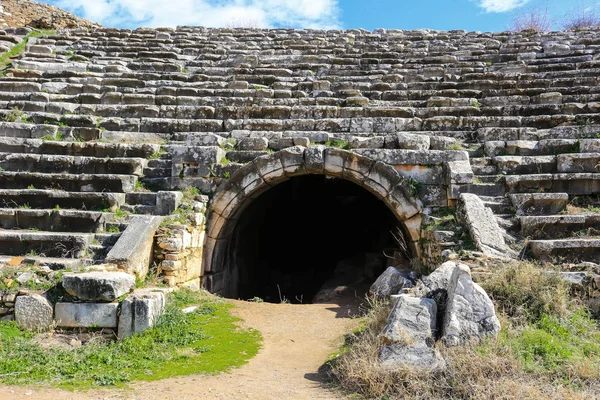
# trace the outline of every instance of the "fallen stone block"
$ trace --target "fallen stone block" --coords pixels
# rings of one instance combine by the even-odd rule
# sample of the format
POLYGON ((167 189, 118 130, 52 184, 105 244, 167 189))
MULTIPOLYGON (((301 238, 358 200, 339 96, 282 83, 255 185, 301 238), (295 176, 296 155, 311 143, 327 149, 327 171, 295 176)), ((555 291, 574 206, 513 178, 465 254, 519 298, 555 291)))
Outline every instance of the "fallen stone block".
POLYGON ((437 309, 435 301, 431 299, 423 299, 407 295, 400 295, 394 298, 394 302, 386 324, 381 333, 382 338, 386 344, 382 349, 379 356, 379 360, 383 366, 390 367, 406 366, 433 370, 442 368, 446 365, 438 351, 434 348, 435 338, 437 309))
POLYGON ((467 224, 470 234, 478 249, 486 255, 504 257, 510 257, 515 255, 513 251, 506 245, 502 231, 499 226, 492 210, 484 205, 483 202, 477 195, 466 193, 460 194, 460 206, 462 218, 467 224))
POLYGON ((19 327, 32 331, 37 332, 49 330, 53 324, 53 308, 51 303, 43 296, 36 294, 18 296, 15 301, 15 319, 19 327))
POLYGON ((377 279, 370 288, 369 293, 370 296, 378 298, 386 298, 391 295, 397 295, 404 288, 408 288, 413 287, 412 282, 404 276, 394 267, 388 267, 377 279))
POLYGON ((495 309, 491 300, 484 290, 472 280, 469 267, 463 264, 458 264, 452 274, 448 290, 448 295, 444 320, 442 341, 448 346, 467 344, 474 340, 480 340, 489 335, 497 335, 500 330, 500 323, 495 313, 495 309))
POLYGON ((66 291, 70 294, 82 300, 89 301, 107 301, 111 302, 132 290, 135 286, 135 277, 125 272, 91 272, 80 274, 67 274, 63 275, 62 284, 66 291))

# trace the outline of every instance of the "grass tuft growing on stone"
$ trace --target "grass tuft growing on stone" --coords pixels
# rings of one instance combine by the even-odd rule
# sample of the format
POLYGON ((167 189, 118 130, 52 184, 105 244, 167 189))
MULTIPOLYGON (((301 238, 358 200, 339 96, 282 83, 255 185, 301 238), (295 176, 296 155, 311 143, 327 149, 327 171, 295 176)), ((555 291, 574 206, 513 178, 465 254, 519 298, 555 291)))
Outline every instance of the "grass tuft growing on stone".
POLYGON ((176 292, 169 295, 166 311, 154 328, 119 342, 103 343, 91 343, 75 349, 64 349, 60 348, 44 349, 34 342, 32 334, 20 330, 14 322, 0 322, 0 381, 4 384, 45 384, 68 389, 88 388, 100 386, 118 386, 134 380, 146 381, 191 374, 215 374, 243 365, 256 354, 260 346, 261 338, 259 331, 238 328, 235 324, 238 320, 229 313, 230 305, 214 297, 206 297, 190 292, 176 292), (180 307, 191 304, 199 305, 195 311, 184 315, 180 307))
POLYGON ((546 273, 546 269, 526 262, 497 268, 481 283, 494 301, 502 323, 502 330, 497 338, 490 338, 470 346, 447 348, 440 345, 440 349, 447 362, 447 370, 435 372, 398 368, 382 368, 377 361, 382 342, 379 335, 389 311, 389 303, 376 303, 365 318, 365 329, 348 336, 345 347, 327 365, 332 381, 343 391, 371 399, 474 399, 509 398, 572 399, 597 398, 600 394, 600 325, 587 310, 571 298, 566 286, 555 275, 546 273))

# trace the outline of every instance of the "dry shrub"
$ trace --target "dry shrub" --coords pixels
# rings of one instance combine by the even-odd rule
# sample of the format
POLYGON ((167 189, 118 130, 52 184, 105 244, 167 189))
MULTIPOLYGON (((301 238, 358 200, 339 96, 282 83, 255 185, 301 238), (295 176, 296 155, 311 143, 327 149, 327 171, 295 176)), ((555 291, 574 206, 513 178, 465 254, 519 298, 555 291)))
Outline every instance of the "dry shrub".
POLYGON ((543 1, 538 1, 525 8, 521 8, 512 16, 512 20, 509 29, 516 32, 527 31, 545 32, 551 30, 553 23, 552 19, 549 13, 548 0, 543 1))
POLYGON ((592 2, 591 4, 587 4, 582 0, 576 4, 576 6, 567 14, 567 18, 563 24, 563 28, 567 30, 579 30, 587 28, 600 27, 600 16, 598 10, 598 6, 592 2))
POLYGON ((498 311, 505 314, 514 319, 536 320, 543 315, 565 316, 568 311, 570 299, 568 284, 556 274, 546 272, 556 268, 551 265, 543 266, 528 262, 520 262, 508 264, 502 263, 495 266, 493 273, 479 282, 494 302, 498 311))

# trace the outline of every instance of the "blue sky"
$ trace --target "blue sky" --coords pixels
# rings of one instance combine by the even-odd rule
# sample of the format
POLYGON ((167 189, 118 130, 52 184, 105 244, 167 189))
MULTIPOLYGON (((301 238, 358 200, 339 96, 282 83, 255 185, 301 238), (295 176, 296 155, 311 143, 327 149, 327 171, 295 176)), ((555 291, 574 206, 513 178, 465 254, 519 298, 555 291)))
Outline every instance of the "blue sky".
POLYGON ((556 22, 555 26, 560 29, 560 22, 569 11, 575 9, 600 10, 600 0, 312 0, 170 0, 166 2, 162 0, 51 0, 47 2, 109 27, 120 27, 135 28, 141 26, 155 27, 184 25, 223 26, 287 27, 304 28, 362 28, 370 30, 378 28, 403 29, 429 28, 442 30, 459 29, 486 31, 502 31, 509 27, 513 16, 540 5, 548 3, 548 13, 556 22))

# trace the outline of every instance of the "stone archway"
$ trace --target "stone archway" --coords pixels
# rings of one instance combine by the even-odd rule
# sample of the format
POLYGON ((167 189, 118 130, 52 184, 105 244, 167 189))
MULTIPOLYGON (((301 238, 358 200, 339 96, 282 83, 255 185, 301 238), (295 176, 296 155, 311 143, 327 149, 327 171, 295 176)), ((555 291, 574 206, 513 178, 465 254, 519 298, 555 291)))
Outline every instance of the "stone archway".
POLYGON ((235 282, 235 276, 228 266, 227 259, 229 243, 238 220, 246 208, 265 191, 287 180, 304 175, 324 175, 344 179, 363 187, 384 203, 398 220, 409 248, 413 257, 420 257, 419 241, 421 225, 421 210, 420 201, 409 194, 407 182, 392 166, 345 150, 320 146, 306 148, 297 146, 257 158, 236 171, 228 181, 219 186, 209 205, 203 260, 204 273, 206 277, 206 286, 209 291, 226 296, 231 296, 235 282))

